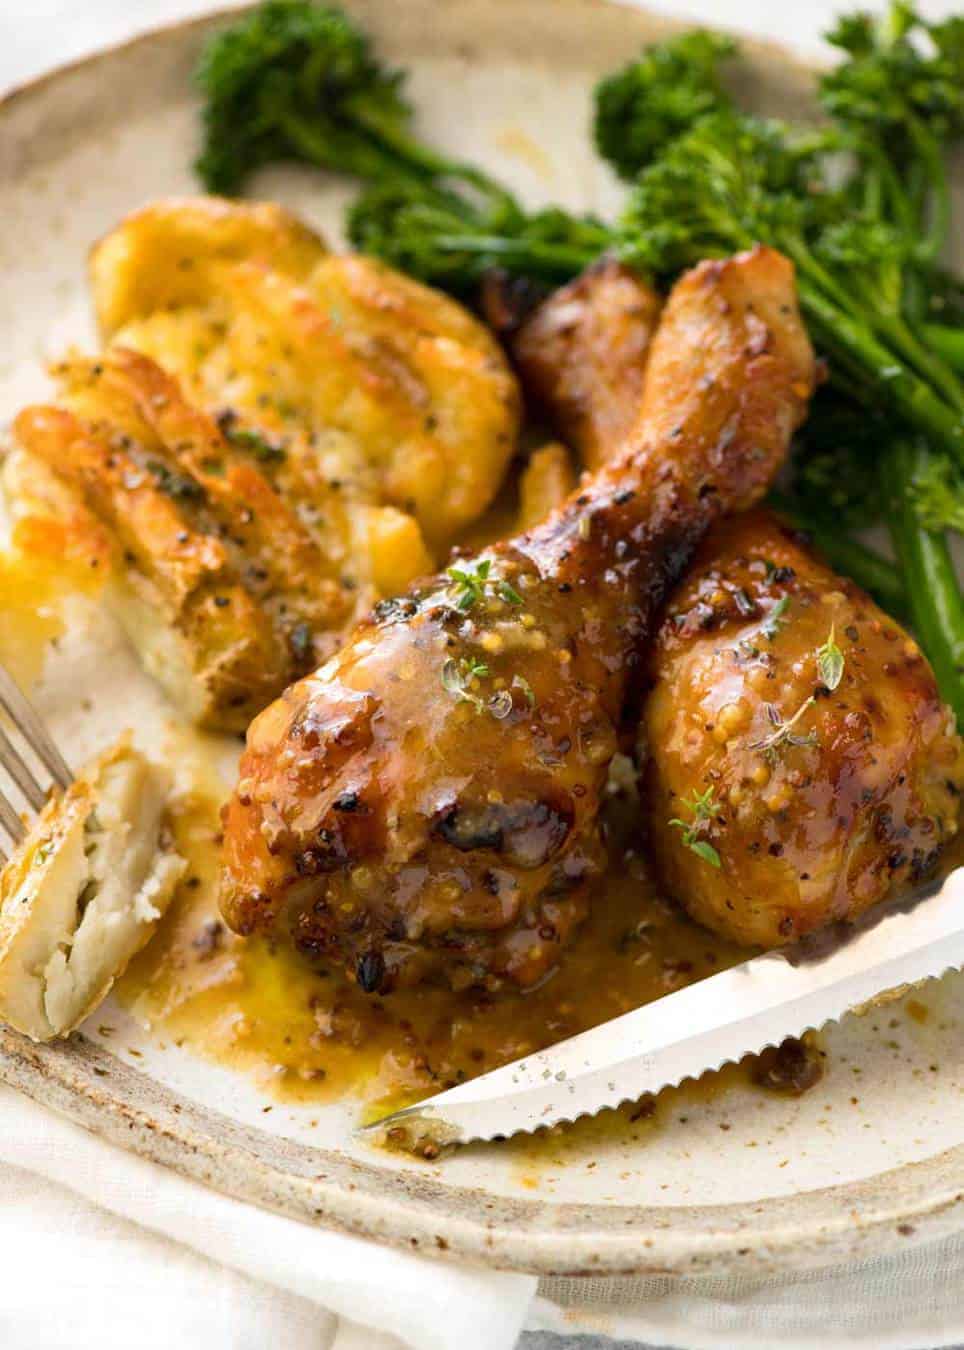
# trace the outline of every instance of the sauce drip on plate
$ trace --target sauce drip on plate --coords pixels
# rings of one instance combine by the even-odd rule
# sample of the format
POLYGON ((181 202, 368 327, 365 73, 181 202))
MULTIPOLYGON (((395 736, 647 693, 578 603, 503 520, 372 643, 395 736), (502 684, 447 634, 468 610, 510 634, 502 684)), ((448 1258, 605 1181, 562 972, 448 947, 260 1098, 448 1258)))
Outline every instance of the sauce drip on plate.
POLYGON ((746 958, 746 950, 723 942, 693 925, 657 894, 635 840, 617 830, 612 868, 578 942, 542 986, 526 994, 493 997, 482 991, 420 987, 398 991, 383 998, 365 994, 342 974, 313 970, 286 943, 236 938, 218 918, 216 902, 218 819, 218 787, 210 781, 186 801, 175 822, 176 841, 191 863, 186 882, 157 935, 131 966, 119 987, 122 1002, 166 1037, 255 1074, 279 1099, 324 1100, 350 1093, 364 1096, 373 1114, 408 1103, 579 1032, 746 958))

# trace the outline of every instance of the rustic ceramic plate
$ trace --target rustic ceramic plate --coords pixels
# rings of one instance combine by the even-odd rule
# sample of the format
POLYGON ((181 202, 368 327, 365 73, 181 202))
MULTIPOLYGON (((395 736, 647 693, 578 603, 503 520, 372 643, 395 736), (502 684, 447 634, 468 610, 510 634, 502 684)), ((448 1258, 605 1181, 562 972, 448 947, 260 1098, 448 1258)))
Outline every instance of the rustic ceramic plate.
MULTIPOLYGON (((661 1124, 629 1140, 624 1131, 578 1130, 555 1151, 493 1146, 469 1149, 435 1167, 381 1154, 351 1137, 352 1107, 272 1108, 251 1081, 160 1043, 117 1008, 97 1015, 94 1026, 65 1045, 41 1048, 0 1030, 0 1077, 100 1134, 236 1196, 315 1222, 456 1258, 545 1274, 744 1271, 807 1266, 879 1252, 964 1227, 964 980, 952 978, 926 987, 910 1017, 902 1006, 840 1025, 828 1034, 829 1072, 817 1089, 796 1101, 739 1088, 680 1097, 661 1124), (105 1020, 116 1030, 109 1042, 97 1034, 105 1020)), ((219 20, 207 19, 151 34, 50 75, 9 96, 0 108, 0 270, 4 300, 0 315, 0 411, 5 417, 44 387, 42 358, 88 333, 83 270, 87 246, 129 209, 155 196, 197 190, 189 170, 197 124, 190 75, 201 41, 219 20)), ((351 4, 389 58, 413 70, 412 92, 427 133, 466 157, 492 162, 527 197, 605 210, 616 190, 590 153, 586 134, 589 90, 595 78, 671 26, 637 11, 587 0, 367 0, 351 4)), ((166 713, 118 635, 102 616, 88 616, 48 665, 38 697, 68 751, 79 755, 124 721, 159 730, 166 713)), ((795 115, 806 109, 809 74, 775 49, 748 44, 743 93, 762 107, 795 115)), ((267 176, 258 186, 333 230, 344 198, 341 186, 294 172, 267 176)))

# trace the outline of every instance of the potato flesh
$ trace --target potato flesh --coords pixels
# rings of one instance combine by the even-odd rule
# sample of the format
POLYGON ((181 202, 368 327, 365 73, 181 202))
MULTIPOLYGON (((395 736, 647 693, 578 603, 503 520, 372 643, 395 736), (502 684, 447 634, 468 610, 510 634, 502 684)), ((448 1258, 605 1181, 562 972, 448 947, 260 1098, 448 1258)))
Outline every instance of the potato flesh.
POLYGON ((132 956, 148 938, 167 907, 186 864, 166 841, 164 826, 166 786, 163 776, 140 754, 123 741, 77 779, 65 794, 49 803, 3 873, 0 887, 0 1015, 12 1025, 38 1041, 66 1034, 97 1006, 132 956))

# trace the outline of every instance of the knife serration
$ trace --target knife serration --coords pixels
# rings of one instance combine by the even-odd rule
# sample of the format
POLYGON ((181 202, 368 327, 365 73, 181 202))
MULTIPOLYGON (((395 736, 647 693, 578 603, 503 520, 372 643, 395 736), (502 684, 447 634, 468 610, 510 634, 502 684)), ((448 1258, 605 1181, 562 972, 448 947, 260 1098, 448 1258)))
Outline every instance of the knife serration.
POLYGON ((964 867, 958 867, 938 885, 848 928, 843 939, 826 934, 792 947, 766 953, 557 1044, 366 1125, 368 1131, 404 1126, 408 1139, 453 1145, 493 1139, 577 1119, 680 1083, 819 1027, 882 995, 964 967, 964 867))

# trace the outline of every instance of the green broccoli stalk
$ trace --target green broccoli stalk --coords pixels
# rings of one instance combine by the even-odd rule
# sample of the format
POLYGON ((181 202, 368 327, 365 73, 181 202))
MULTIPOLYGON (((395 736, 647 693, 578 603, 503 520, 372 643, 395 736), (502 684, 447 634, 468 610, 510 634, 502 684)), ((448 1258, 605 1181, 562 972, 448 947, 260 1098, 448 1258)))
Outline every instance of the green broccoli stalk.
POLYGON ((528 214, 508 200, 481 206, 471 201, 440 201, 406 185, 371 186, 347 211, 347 234, 353 245, 362 252, 372 253, 413 276, 471 300, 486 272, 497 267, 554 285, 567 281, 613 242, 610 228, 591 217, 575 217, 554 207, 528 214))
POLYGON ((476 167, 452 161, 420 144, 410 133, 411 110, 401 93, 403 74, 381 67, 368 40, 341 11, 307 0, 269 0, 208 42, 196 76, 203 98, 203 146, 195 167, 208 191, 237 194, 249 174, 263 165, 283 161, 300 161, 372 182, 400 182, 445 196, 453 183, 464 184, 495 201, 507 196, 502 188, 476 167))
POLYGON ((926 281, 927 290, 922 331, 931 348, 940 355, 947 364, 959 374, 964 375, 964 281, 939 267, 930 269, 926 281))
POLYGON ((828 38, 847 58, 821 79, 820 99, 837 126, 847 132, 851 148, 861 161, 861 172, 852 179, 853 193, 875 214, 883 215, 913 236, 913 251, 919 264, 937 263, 947 238, 951 208, 944 148, 964 132, 964 19, 957 17, 941 23, 925 23, 910 4, 897 0, 879 19, 862 12, 842 18, 828 38))
POLYGON ((943 696, 954 710, 960 727, 964 727, 964 603, 945 534, 923 529, 910 501, 909 492, 919 474, 928 472, 929 457, 925 448, 917 442, 902 442, 891 447, 883 462, 891 535, 901 568, 913 626, 934 669, 943 696))
POLYGON ((721 256, 763 241, 783 251, 796 265, 800 299, 816 341, 850 385, 863 387, 870 401, 883 398, 902 417, 964 463, 964 392, 956 376, 917 334, 900 312, 902 265, 906 244, 887 222, 854 213, 845 189, 830 190, 822 170, 822 156, 837 144, 834 138, 813 133, 795 136, 783 125, 719 112, 702 119, 641 174, 620 225, 619 253, 628 261, 660 274, 672 274, 707 256, 721 256))

